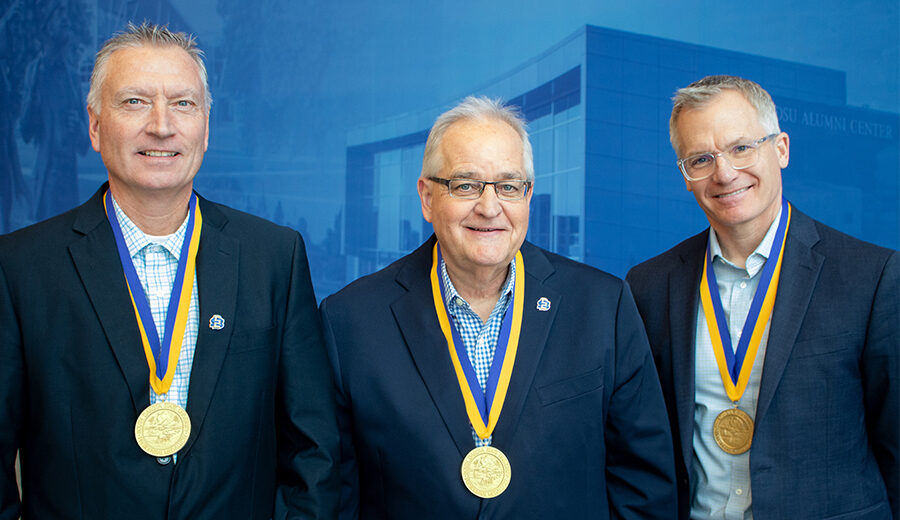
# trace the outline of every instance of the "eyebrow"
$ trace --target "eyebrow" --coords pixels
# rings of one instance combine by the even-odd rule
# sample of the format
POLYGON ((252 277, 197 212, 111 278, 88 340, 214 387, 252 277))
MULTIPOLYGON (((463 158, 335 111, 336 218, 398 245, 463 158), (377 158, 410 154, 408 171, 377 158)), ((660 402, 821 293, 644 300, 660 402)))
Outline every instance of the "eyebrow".
MULTIPOLYGON (((484 180, 478 178, 478 175, 474 172, 466 170, 460 170, 462 171, 452 172, 450 178, 457 179, 484 180)), ((514 171, 507 172, 502 172, 497 176, 501 180, 526 180, 524 175, 522 173, 514 171)))
POLYGON ((139 87, 125 87, 116 92, 115 95, 116 98, 122 98, 134 95, 145 97, 150 97, 153 95, 152 91, 139 87))
MULTIPOLYGON (((126 87, 116 92, 115 96, 119 99, 131 96, 152 97, 156 95, 157 90, 153 89, 148 89, 141 87, 126 87)), ((187 88, 164 94, 169 99, 191 98, 196 99, 200 97, 199 92, 192 88, 187 88)))
MULTIPOLYGON (((733 140, 725 145, 724 149, 730 149, 737 145, 742 144, 749 144, 754 142, 754 139, 743 136, 733 140)), ((706 154, 715 152, 709 150, 704 151, 699 151, 687 153, 684 157, 692 157, 698 155, 706 154)))

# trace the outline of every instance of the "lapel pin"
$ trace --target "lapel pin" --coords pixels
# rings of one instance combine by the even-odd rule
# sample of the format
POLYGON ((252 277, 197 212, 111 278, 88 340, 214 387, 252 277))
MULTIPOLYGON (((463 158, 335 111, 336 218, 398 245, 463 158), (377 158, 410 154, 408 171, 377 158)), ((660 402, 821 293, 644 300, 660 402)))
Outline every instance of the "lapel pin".
POLYGON ((213 314, 209 321, 209 328, 213 330, 219 330, 223 329, 225 325, 225 321, 222 316, 218 314, 213 314))
POLYGON ((537 302, 536 307, 538 311, 548 311, 551 307, 551 303, 549 299, 545 297, 541 297, 537 302))

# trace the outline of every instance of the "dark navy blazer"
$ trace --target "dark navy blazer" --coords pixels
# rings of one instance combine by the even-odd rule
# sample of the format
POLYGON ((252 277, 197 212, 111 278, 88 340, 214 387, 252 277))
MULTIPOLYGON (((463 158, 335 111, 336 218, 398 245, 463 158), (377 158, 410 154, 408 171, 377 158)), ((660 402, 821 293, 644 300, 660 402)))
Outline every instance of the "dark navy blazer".
POLYGON ((564 518, 568 519, 653 518, 672 520, 676 511, 672 446, 663 400, 640 319, 627 286, 620 279, 524 243, 521 249, 526 272, 523 328, 510 388, 491 444, 508 455, 512 470, 511 484, 501 496, 483 500, 466 491, 459 472, 462 459, 475 445, 460 391, 434 307, 429 278, 434 237, 420 248, 381 271, 353 283, 321 304, 325 333, 338 388, 345 491, 342 504, 343 518, 384 519, 564 518), (551 302, 549 310, 538 310, 537 301, 543 297, 551 302))
MULTIPOLYGON (((750 458, 753 518, 764 519, 889 519, 897 515, 900 490, 898 454, 900 422, 900 355, 898 291, 900 287, 900 254, 869 244, 822 225, 794 208, 787 240, 762 374, 750 458)), ((673 431, 679 490, 679 518, 687 520, 691 503, 691 474, 694 398, 694 344, 701 272, 709 230, 686 240, 665 253, 633 268, 627 276, 646 327, 664 392, 673 431)))
POLYGON ((18 518, 19 501, 14 468, 16 450, 20 448, 23 492, 22 517, 44 519, 267 519, 273 517, 333 518, 339 495, 336 465, 338 441, 331 381, 302 239, 296 232, 200 199, 203 223, 197 260, 200 320, 187 404, 192 427, 186 446, 179 452, 177 464, 163 464, 141 451, 134 438, 134 425, 139 413, 149 404, 149 371, 113 236, 100 199, 105 187, 83 205, 60 216, 0 238, 0 519, 18 518), (214 313, 224 317, 224 328, 215 331, 207 324, 214 313))

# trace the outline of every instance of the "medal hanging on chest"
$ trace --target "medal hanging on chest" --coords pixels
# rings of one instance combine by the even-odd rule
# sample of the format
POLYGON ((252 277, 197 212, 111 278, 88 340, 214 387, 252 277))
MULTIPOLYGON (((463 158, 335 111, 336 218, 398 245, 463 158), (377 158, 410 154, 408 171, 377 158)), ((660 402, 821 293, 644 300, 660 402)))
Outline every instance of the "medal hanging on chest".
MULTIPOLYGON (((482 390, 458 332, 446 308, 446 294, 438 271, 442 260, 439 244, 435 244, 433 252, 433 263, 431 271, 432 294, 439 323, 447 342, 449 353, 460 388, 469 420, 477 436, 484 440, 491 436, 498 422, 509 386, 521 331, 524 302, 524 264, 521 252, 517 252, 515 258, 515 284, 512 300, 502 323, 499 336, 485 390, 482 390)), ((480 498, 493 498, 504 492, 511 480, 511 466, 505 454, 494 446, 475 447, 465 457, 461 466, 461 474, 463 482, 469 491, 480 498)))
POLYGON ((718 446, 727 453, 737 455, 748 451, 751 447, 754 428, 754 421, 748 413, 738 408, 737 404, 747 387, 758 349, 773 310, 784 253, 784 246, 790 221, 791 205, 782 199, 782 210, 773 243, 743 328, 737 348, 733 348, 724 309, 719 294, 709 244, 705 255, 700 289, 702 306, 715 357, 727 396, 733 401, 734 407, 721 412, 714 421, 713 436, 718 446))
POLYGON ((161 399, 144 409, 137 419, 134 432, 136 441, 142 450, 153 456, 162 457, 174 454, 184 447, 190 435, 191 426, 188 414, 182 407, 164 400, 173 380, 187 323, 196 266, 196 259, 202 225, 202 217, 195 194, 191 193, 187 226, 168 306, 163 338, 159 338, 148 300, 135 269, 113 206, 111 194, 108 190, 104 197, 104 207, 114 235, 141 337, 143 348, 150 371, 150 387, 161 399))

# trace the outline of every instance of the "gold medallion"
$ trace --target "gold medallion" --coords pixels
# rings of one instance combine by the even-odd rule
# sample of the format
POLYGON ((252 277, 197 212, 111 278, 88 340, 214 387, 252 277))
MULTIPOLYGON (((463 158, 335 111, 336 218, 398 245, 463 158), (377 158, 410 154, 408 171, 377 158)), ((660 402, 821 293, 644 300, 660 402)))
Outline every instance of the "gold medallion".
POLYGON ((727 453, 735 455, 742 454, 750 449, 753 435, 754 424, 752 418, 745 412, 737 408, 732 408, 724 411, 719 414, 715 420, 713 427, 713 433, 715 441, 721 449, 727 453))
POLYGON ((507 457, 499 450, 490 446, 482 446, 471 450, 463 460, 461 471, 463 481, 469 491, 481 498, 493 498, 504 492, 510 482, 511 470, 507 457))
POLYGON ((185 410, 176 404, 161 401, 147 407, 139 416, 135 425, 135 439, 142 450, 155 457, 163 457, 172 455, 184 447, 189 437, 191 428, 189 416, 185 410))

